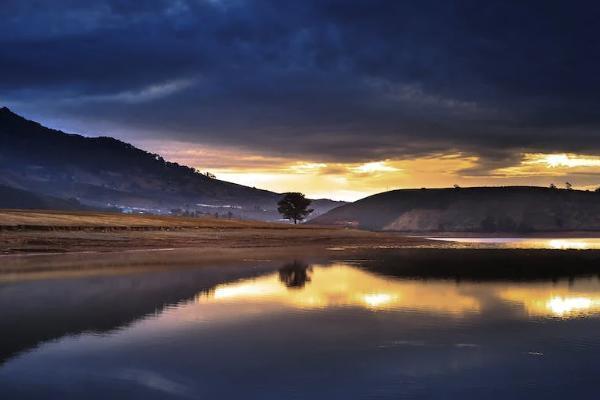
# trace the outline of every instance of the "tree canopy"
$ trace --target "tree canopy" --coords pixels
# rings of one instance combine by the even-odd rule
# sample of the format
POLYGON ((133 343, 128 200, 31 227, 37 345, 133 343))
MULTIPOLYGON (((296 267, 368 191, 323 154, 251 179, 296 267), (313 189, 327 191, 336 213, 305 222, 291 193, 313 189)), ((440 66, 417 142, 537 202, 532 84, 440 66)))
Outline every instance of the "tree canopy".
POLYGON ((285 218, 296 223, 305 219, 314 210, 307 207, 311 204, 311 200, 306 198, 303 193, 295 192, 288 192, 290 193, 285 193, 278 203, 278 212, 285 218))

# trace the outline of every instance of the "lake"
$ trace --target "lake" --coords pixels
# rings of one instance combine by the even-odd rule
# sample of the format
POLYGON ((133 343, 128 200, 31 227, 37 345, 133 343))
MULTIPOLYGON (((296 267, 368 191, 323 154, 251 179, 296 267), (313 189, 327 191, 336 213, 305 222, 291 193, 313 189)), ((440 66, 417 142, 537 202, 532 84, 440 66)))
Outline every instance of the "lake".
POLYGON ((533 238, 488 237, 478 238, 480 237, 464 237, 466 238, 454 237, 449 238, 441 237, 433 237, 429 239, 451 243, 475 245, 479 247, 498 248, 508 248, 513 249, 517 248, 542 249, 557 249, 561 250, 568 249, 577 249, 581 250, 590 249, 600 249, 600 238, 533 238))
POLYGON ((292 259, 245 259, 215 266, 132 269, 106 274, 58 274, 35 278, 12 276, 0 282, 0 303, 2 342, 0 349, 0 392, 5 399, 115 399, 120 398, 143 399, 333 399, 465 398, 512 399, 596 398, 600 355, 600 302, 599 257, 595 251, 546 250, 389 249, 359 252, 338 251, 292 259))

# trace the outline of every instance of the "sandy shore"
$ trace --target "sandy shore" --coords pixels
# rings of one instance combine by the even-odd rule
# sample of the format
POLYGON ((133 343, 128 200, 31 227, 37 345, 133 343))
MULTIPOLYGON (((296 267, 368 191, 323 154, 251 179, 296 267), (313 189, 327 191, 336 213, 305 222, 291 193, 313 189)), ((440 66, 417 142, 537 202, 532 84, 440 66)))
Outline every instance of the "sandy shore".
POLYGON ((327 248, 339 246, 352 247, 367 247, 384 246, 397 247, 425 245, 430 243, 427 239, 406 237, 398 234, 369 232, 354 229, 284 224, 208 218, 195 218, 113 214, 109 213, 31 211, 27 210, 0 210, 0 254, 66 253, 77 252, 105 252, 150 249, 187 248, 225 249, 248 248, 318 247, 327 248))

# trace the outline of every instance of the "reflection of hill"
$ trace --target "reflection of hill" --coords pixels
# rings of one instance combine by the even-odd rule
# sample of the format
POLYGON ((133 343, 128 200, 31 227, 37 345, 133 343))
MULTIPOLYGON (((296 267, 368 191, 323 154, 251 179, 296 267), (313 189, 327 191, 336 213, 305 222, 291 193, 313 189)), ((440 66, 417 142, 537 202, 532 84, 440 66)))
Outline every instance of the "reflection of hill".
POLYGON ((0 330, 2 337, 0 344, 0 363, 20 352, 30 349, 45 341, 59 338, 66 335, 75 335, 86 331, 105 332, 124 326, 147 315, 159 312, 167 305, 175 304, 194 297, 198 292, 209 289, 220 283, 256 276, 272 268, 267 265, 250 268, 246 265, 231 267, 221 265, 217 267, 146 272, 124 275, 93 277, 73 279, 55 279, 35 281, 27 281, 0 285, 0 330))
POLYGON ((383 256, 379 252, 377 258, 361 262, 361 266, 375 273, 391 276, 407 278, 473 280, 479 281, 492 280, 522 281, 533 280, 549 280, 567 277, 600 275, 600 251, 592 250, 554 250, 532 249, 396 249, 383 256))
POLYGON ((104 332, 119 328, 145 316, 161 311, 166 306, 194 298, 199 292, 215 290, 203 302, 246 301, 252 298, 289 304, 302 308, 353 305, 360 305, 369 309, 382 309, 388 307, 412 307, 449 312, 478 309, 471 300, 465 298, 465 286, 461 284, 461 291, 444 281, 429 282, 430 291, 426 297, 422 287, 412 282, 382 279, 386 276, 438 280, 489 281, 502 298, 526 303, 528 308, 539 313, 551 309, 556 314, 596 307, 596 299, 586 289, 572 299, 568 291, 536 294, 521 293, 517 287, 507 291, 502 281, 540 281, 600 274, 600 251, 575 251, 482 249, 395 249, 387 251, 380 250, 373 254, 357 253, 356 257, 362 259, 351 264, 374 274, 366 274, 348 267, 332 268, 315 267, 298 262, 286 264, 276 273, 257 280, 226 284, 241 279, 255 277, 275 269, 269 262, 250 269, 248 265, 207 267, 143 272, 120 275, 54 279, 0 284, 0 329, 2 336, 0 343, 0 362, 46 341, 87 331, 104 332))

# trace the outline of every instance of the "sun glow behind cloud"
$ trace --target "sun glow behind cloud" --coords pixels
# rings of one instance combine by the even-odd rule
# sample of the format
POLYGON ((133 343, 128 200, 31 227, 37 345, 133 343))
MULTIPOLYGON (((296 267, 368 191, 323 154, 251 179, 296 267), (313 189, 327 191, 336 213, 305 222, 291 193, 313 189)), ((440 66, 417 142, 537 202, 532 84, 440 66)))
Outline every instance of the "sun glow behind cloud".
POLYGON ((513 165, 501 168, 491 171, 490 176, 497 181, 502 180, 508 182, 523 182, 527 184, 547 186, 552 182, 560 186, 565 182, 571 182, 575 188, 582 189, 596 189, 600 184, 600 156, 568 153, 524 153, 520 162, 513 165))
POLYGON ((547 155, 542 155, 537 161, 534 156, 534 159, 530 162, 544 163, 548 166, 553 168, 564 167, 568 168, 583 167, 600 167, 600 157, 586 157, 570 154, 549 154, 547 155))
POLYGON ((387 164, 387 161, 378 161, 374 162, 370 162, 362 164, 356 167, 351 167, 350 170, 357 173, 362 173, 367 174, 371 173, 394 172, 401 171, 401 169, 392 166, 387 164))
POLYGON ((280 192, 287 191, 300 190, 315 198, 325 197, 342 200, 355 200, 373 194, 389 190, 422 186, 424 182, 432 186, 443 186, 452 180, 451 174, 455 171, 472 165, 472 161, 468 159, 449 157, 438 157, 409 160, 384 160, 361 163, 343 163, 337 162, 329 163, 306 161, 298 161, 281 165, 277 164, 264 168, 217 168, 212 170, 219 178, 246 185, 259 187, 280 192), (439 173, 440 168, 444 171, 439 173))
POLYGON ((143 148, 163 155, 165 159, 193 167, 203 172, 210 171, 223 180, 278 192, 301 191, 314 198, 328 198, 351 201, 377 193, 400 188, 419 188, 450 187, 454 184, 466 186, 517 185, 531 185, 548 186, 551 182, 561 186, 566 180, 572 182, 575 188, 592 189, 600 185, 600 156, 565 153, 524 153, 511 164, 474 175, 471 171, 479 167, 481 160, 476 156, 460 153, 441 153, 407 159, 386 159, 355 162, 306 159, 258 153, 242 148, 210 146, 171 141, 138 143, 143 148))

